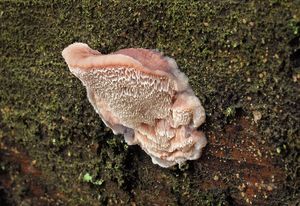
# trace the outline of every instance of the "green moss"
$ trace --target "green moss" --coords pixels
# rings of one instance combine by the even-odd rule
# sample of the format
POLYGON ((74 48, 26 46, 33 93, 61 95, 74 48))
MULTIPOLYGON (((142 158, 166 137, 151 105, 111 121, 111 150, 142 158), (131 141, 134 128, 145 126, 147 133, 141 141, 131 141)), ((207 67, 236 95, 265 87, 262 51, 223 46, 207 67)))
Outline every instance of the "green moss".
POLYGON ((181 204, 223 205, 230 204, 230 194, 224 190, 203 191, 197 190, 193 178, 200 182, 204 167, 193 173, 193 167, 181 168, 182 171, 165 170, 152 165, 150 158, 137 147, 126 145, 120 136, 116 137, 107 129, 93 110, 86 97, 85 89, 77 79, 70 74, 60 54, 63 48, 74 41, 85 42, 104 53, 127 47, 156 48, 175 58, 182 71, 186 73, 196 94, 202 101, 207 113, 206 131, 216 132, 223 128, 229 121, 237 118, 242 114, 250 118, 253 110, 259 110, 262 114, 259 132, 264 140, 274 145, 271 152, 279 151, 286 169, 285 174, 290 177, 284 184, 286 191, 280 194, 281 202, 295 200, 298 194, 297 171, 299 164, 299 141, 297 137, 299 118, 297 100, 297 83, 293 80, 299 67, 299 13, 300 7, 297 1, 249 1, 238 4, 234 1, 197 1, 193 2, 152 0, 126 1, 26 1, 13 0, 0 2, 0 66, 0 141, 8 145, 25 149, 47 178, 47 182, 65 193, 67 203, 71 205, 82 203, 128 204, 135 199, 137 204, 147 204, 146 200, 155 203, 155 197, 146 195, 155 193, 156 179, 163 179, 164 184, 159 191, 167 191, 165 199, 170 205, 181 204), (82 175, 89 172, 95 180, 104 180, 102 187, 83 187, 82 175), (146 199, 138 198, 136 194, 146 199), (81 191, 75 190, 79 186, 81 191))

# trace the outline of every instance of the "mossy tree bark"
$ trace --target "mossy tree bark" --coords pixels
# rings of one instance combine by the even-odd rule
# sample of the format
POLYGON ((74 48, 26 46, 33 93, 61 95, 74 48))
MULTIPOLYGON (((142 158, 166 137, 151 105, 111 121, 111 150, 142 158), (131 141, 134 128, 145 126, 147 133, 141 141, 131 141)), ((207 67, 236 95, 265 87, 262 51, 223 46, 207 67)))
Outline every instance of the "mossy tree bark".
POLYGON ((31 1, 1 0, 0 5, 0 53, 0 201, 10 205, 79 205, 233 205, 270 205, 295 204, 299 198, 299 102, 300 34, 300 1, 277 0, 255 1, 171 1, 156 0, 122 1, 31 1), (84 42, 104 53, 127 47, 139 47, 157 49, 176 59, 180 69, 186 73, 196 94, 201 100, 207 112, 207 121, 201 129, 206 133, 209 143, 200 160, 189 162, 181 168, 164 169, 152 164, 150 158, 137 146, 126 146, 122 136, 115 136, 104 125, 87 101, 85 89, 77 79, 71 75, 61 56, 62 49, 69 44, 77 41, 84 42))

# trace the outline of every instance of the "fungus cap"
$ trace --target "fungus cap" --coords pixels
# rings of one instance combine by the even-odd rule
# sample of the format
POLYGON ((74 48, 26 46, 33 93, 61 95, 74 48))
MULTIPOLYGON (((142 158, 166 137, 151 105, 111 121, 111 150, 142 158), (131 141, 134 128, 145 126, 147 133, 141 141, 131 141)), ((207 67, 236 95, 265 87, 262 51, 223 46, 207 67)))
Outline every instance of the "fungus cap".
POLYGON ((104 55, 97 51, 90 48, 87 44, 79 43, 74 43, 64 49, 62 54, 72 73, 79 78, 87 90, 87 95, 90 102, 105 124, 113 130, 114 134, 123 134, 126 142, 130 145, 138 143, 145 152, 151 156, 153 163, 157 164, 163 167, 169 167, 177 164, 181 164, 187 160, 193 160, 200 157, 202 148, 206 145, 206 138, 202 132, 196 130, 205 120, 205 112, 199 100, 194 94, 188 83, 188 78, 179 70, 175 61, 171 58, 165 57, 157 51, 139 48, 135 48, 123 49, 110 54, 104 55))

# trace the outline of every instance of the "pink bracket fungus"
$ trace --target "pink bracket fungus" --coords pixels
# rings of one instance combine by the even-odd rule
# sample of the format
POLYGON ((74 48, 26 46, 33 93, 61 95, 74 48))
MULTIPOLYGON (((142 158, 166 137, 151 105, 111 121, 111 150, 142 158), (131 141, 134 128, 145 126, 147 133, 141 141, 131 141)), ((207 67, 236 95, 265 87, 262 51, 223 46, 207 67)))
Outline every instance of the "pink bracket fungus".
POLYGON ((123 49, 113 53, 105 55, 101 54, 99 51, 93 50, 86 44, 80 43, 75 43, 70 45, 63 50, 62 54, 71 72, 78 78, 79 78, 87 90, 87 95, 90 102, 105 124, 112 129, 114 134, 123 134, 126 142, 130 145, 137 144, 152 158, 152 162, 163 167, 169 167, 177 164, 181 164, 187 160, 194 160, 200 157, 202 149, 207 143, 204 134, 196 129, 205 121, 205 112, 199 100, 195 95, 188 83, 188 79, 184 73, 180 72, 174 59, 162 56, 158 51, 139 48, 135 48, 123 49))

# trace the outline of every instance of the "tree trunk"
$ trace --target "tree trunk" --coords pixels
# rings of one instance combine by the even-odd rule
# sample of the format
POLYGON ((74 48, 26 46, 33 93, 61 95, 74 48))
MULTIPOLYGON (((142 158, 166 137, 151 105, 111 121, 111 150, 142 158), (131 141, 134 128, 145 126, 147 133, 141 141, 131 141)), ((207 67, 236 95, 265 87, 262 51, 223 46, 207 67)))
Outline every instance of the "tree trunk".
POLYGON ((299 200, 299 148, 299 130, 300 6, 299 1, 230 1, 177 1, 149 0, 129 1, 31 1, 1 0, 0 5, 0 52, 0 205, 285 205, 295 205, 299 200), (205 108, 207 116, 206 122, 200 129, 207 135, 208 143, 200 159, 167 169, 152 164, 150 157, 138 146, 127 146, 122 136, 115 136, 103 123, 87 100, 85 88, 69 71, 61 55, 63 48, 74 42, 84 42, 104 53, 112 52, 122 48, 137 47, 156 49, 176 59, 180 69, 189 77, 190 84, 205 108))

